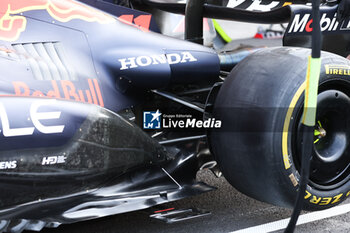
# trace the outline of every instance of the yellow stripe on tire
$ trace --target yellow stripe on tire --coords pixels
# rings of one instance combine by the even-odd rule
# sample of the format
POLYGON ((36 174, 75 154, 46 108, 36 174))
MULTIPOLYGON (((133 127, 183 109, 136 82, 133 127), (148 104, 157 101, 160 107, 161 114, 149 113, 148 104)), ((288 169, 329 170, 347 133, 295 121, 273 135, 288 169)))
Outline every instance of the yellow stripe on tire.
POLYGON ((291 166, 289 159, 288 147, 288 143, 289 129, 291 119, 293 112, 298 100, 299 100, 306 87, 306 82, 304 82, 299 88, 295 94, 289 106, 284 123, 282 138, 282 150, 283 158, 285 169, 289 169, 291 166))

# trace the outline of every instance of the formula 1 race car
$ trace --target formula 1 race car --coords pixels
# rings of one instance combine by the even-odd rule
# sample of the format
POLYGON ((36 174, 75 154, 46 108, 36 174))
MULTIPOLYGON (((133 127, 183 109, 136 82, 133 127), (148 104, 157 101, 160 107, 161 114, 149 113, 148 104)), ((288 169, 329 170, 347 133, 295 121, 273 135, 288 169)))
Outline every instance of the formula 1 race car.
MULTIPOLYGON (((0 160, 0 232, 40 231, 43 227, 52 227, 146 208, 210 191, 216 188, 196 180, 196 173, 203 169, 210 169, 218 176, 222 175, 239 191, 258 200, 285 207, 293 207, 299 185, 301 160, 300 143, 302 136, 299 129, 301 124, 308 56, 310 52, 312 24, 311 7, 304 3, 279 1, 223 1, 219 5, 198 0, 186 2, 154 0, 134 1, 134 5, 186 15, 185 41, 162 35, 151 14, 105 1, 97 0, 1 0, 0 5, 0 96, 1 139, 0 160), (229 62, 230 56, 224 53, 219 54, 210 48, 202 46, 203 17, 267 24, 289 23, 283 39, 284 47, 261 49, 246 58, 237 65, 229 62), (222 71, 229 65, 232 72, 222 71)), ((333 2, 321 6, 321 28, 323 32, 322 63, 318 97, 317 124, 314 130, 314 141, 309 182, 304 198, 304 210, 321 210, 340 204, 350 195, 350 116, 350 61, 346 58, 350 53, 350 19, 338 21, 336 17, 337 5, 333 2)))

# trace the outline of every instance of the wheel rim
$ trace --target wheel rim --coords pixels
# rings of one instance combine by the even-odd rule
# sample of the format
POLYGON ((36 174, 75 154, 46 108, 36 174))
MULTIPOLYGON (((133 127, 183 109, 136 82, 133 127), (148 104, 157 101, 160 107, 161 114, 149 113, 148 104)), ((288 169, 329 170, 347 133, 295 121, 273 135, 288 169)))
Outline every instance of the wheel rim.
MULTIPOLYGON (((329 89, 321 92, 318 96, 318 105, 316 121, 317 121, 317 126, 315 127, 314 142, 314 146, 311 163, 310 170, 309 184, 317 189, 328 190, 337 188, 350 180, 350 110, 350 96, 341 90, 333 89, 329 89)), ((302 136, 299 129, 298 134, 294 134, 293 145, 296 153, 293 153, 293 157, 297 169, 300 170, 301 152, 300 146, 302 136)), ((301 119, 298 124, 296 124, 295 131, 301 126, 301 119)), ((301 109, 298 113, 299 120, 302 116, 301 109)))

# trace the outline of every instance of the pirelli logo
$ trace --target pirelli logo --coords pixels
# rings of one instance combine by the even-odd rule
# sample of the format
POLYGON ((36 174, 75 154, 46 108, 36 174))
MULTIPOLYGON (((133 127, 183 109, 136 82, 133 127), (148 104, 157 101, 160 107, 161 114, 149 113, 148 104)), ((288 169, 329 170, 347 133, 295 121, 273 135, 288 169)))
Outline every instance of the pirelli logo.
POLYGON ((341 75, 350 76, 350 66, 344 65, 325 65, 325 71, 327 75, 341 75))

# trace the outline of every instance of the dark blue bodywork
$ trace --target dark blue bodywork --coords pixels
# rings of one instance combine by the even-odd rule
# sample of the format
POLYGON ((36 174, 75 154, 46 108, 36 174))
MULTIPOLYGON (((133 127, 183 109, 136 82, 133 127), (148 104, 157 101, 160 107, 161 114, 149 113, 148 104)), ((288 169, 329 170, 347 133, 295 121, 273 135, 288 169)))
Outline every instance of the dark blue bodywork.
MULTIPOLYGON (((27 25, 25 30, 16 41, 10 42, 2 41, 0 46, 16 53, 13 44, 59 43, 65 54, 66 63, 68 63, 75 74, 75 79, 71 80, 77 90, 83 90, 88 89, 88 79, 96 79, 99 84, 105 108, 116 112, 137 103, 143 98, 137 99, 138 95, 133 93, 125 94, 126 88, 131 90, 135 87, 147 90, 165 87, 172 83, 194 83, 199 80, 214 79, 218 77, 220 66, 217 54, 211 49, 192 43, 167 37, 150 31, 146 32, 117 20, 111 23, 101 24, 97 22, 88 22, 77 19, 66 22, 54 21, 45 10, 35 10, 22 13, 27 19, 27 25), (196 60, 195 62, 151 65, 125 70, 120 70, 121 66, 119 59, 123 59, 143 56, 164 55, 175 53, 181 54, 181 52, 190 52, 196 60), (131 81, 128 87, 120 87, 117 80, 121 78, 131 81)), ((41 59, 28 53, 24 54, 18 53, 19 59, 0 57, 1 61, 0 66, 1 70, 7 70, 6 75, 2 80, 3 84, 0 88, 0 93, 6 95, 16 94, 11 82, 16 81, 25 82, 31 90, 38 90, 45 94, 52 89, 51 80, 45 81, 38 81, 34 76, 27 59, 41 59)), ((69 96, 70 101, 75 96, 69 96)), ((59 92, 64 96, 63 90, 59 92)))
MULTIPOLYGON (((2 145, 0 149, 0 182, 2 189, 0 196, 0 220, 40 221, 33 225, 40 229, 50 223, 69 223, 143 208, 211 190, 209 186, 194 183, 197 170, 196 159, 193 155, 184 155, 174 159, 166 152, 164 148, 135 125, 122 117, 117 113, 133 106, 142 105, 145 101, 144 95, 151 90, 164 88, 176 84, 188 84, 218 79, 220 67, 218 55, 210 49, 196 44, 167 37, 151 31, 157 31, 156 26, 148 14, 113 5, 106 10, 116 16, 108 15, 95 9, 88 10, 88 6, 79 3, 76 10, 68 15, 59 9, 66 5, 75 8, 75 1, 51 1, 50 5, 36 5, 34 0, 22 7, 14 6, 0 8, 0 16, 12 23, 21 22, 22 28, 7 28, 11 23, 0 23, 0 67, 0 109, 1 125, 0 140, 2 145), (181 176, 181 189, 167 176, 173 173, 174 177, 181 176), (10 37, 6 30, 18 33, 18 37, 10 37), (95 208, 95 213, 89 213, 89 208, 95 208)), ((8 4, 25 4, 19 0, 8 4)), ((19 230, 30 229, 28 224, 19 230)), ((91 1, 92 6, 100 1, 91 1)))

